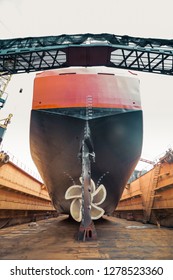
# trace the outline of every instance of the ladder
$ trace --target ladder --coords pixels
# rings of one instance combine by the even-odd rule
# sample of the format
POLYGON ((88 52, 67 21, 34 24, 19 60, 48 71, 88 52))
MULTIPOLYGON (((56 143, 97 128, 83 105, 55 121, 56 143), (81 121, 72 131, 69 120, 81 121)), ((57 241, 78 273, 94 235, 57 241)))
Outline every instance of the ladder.
POLYGON ((153 204, 155 196, 155 188, 156 188, 158 184, 159 176, 161 165, 162 164, 158 163, 155 168, 154 173, 154 175, 152 183, 151 192, 148 191, 148 192, 145 208, 144 218, 144 222, 149 222, 151 214, 153 204))

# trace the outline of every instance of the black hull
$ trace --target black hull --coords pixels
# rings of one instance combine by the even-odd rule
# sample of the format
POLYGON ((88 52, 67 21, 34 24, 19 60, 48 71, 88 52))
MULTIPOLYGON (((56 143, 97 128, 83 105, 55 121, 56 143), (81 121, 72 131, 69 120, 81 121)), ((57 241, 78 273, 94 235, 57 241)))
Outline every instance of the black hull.
MULTIPOLYGON (((50 196, 55 207, 59 213, 69 213, 69 210, 71 201, 65 199, 65 191, 74 183, 80 185, 79 178, 81 175, 81 162, 78 157, 84 132, 85 120, 69 116, 55 114, 50 112, 46 112, 37 110, 32 110, 31 117, 31 122, 30 141, 32 157, 42 177, 44 182, 48 189, 50 196)), ((104 185, 107 191, 107 195, 106 199, 101 206, 105 211, 106 214, 111 214, 115 209, 118 203, 124 188, 140 157, 142 144, 142 111, 134 111, 88 120, 95 154, 95 163, 92 163, 91 170, 91 177, 95 183, 99 182, 104 185)))

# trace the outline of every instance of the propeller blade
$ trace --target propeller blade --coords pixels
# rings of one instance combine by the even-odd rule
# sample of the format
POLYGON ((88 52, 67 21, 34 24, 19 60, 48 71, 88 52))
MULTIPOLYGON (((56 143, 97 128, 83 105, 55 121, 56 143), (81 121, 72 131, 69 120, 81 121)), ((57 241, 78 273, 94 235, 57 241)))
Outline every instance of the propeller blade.
POLYGON ((102 217, 103 216, 105 211, 101 208, 97 206, 92 203, 91 204, 91 216, 92 220, 96 220, 102 217))
POLYGON ((82 206, 81 199, 74 199, 71 204, 70 207, 70 213, 74 220, 78 221, 76 222, 81 222, 82 218, 82 214, 81 209, 82 206))
POLYGON ((106 189, 102 183, 95 191, 94 193, 91 193, 92 199, 92 203, 96 205, 100 205, 105 200, 106 196, 107 192, 106 194, 106 189))
POLYGON ((65 199, 81 198, 82 196, 82 191, 81 186, 77 185, 72 185, 74 186, 69 187, 66 192, 65 195, 65 199))

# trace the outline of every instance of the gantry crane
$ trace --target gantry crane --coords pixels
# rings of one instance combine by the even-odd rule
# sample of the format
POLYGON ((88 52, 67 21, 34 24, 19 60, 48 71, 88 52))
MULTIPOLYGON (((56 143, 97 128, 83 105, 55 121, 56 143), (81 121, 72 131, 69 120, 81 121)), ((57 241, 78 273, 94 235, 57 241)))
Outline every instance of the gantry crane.
POLYGON ((139 162, 140 161, 153 165, 155 165, 155 162, 147 159, 141 158, 140 158, 139 162))
POLYGON ((1 110, 4 106, 8 96, 5 90, 6 90, 8 84, 11 79, 11 75, 4 75, 4 73, 1 73, 0 76, 0 108, 1 110))
POLYGON ((169 75, 173 75, 173 40, 166 39, 146 38, 132 37, 127 35, 123 36, 105 33, 103 34, 94 34, 88 33, 86 34, 62 35, 54 36, 34 37, 10 39, 6 39, 0 40, 0 73, 11 75, 12 74, 17 74, 54 69, 73 66, 82 66, 86 67, 91 66, 103 66, 153 73, 169 75))
MULTIPOLYGON (((11 75, 0 75, 0 108, 1 110, 4 106, 8 96, 5 90, 6 90, 8 84, 11 79, 11 75)), ((0 144, 2 143, 3 137, 8 125, 9 124, 12 117, 12 114, 9 114, 9 116, 0 120, 0 144)), ((3 159, 4 161, 4 154, 1 150, 0 155, 0 160, 3 159)))

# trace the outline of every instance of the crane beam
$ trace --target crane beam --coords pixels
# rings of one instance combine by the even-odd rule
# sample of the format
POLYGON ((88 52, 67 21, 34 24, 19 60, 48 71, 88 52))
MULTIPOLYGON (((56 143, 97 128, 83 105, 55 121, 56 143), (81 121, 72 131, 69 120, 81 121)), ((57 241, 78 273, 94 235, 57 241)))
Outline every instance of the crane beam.
POLYGON ((144 38, 125 36, 114 35, 105 33, 103 34, 92 34, 88 33, 86 34, 66 35, 39 37, 34 37, 11 39, 0 40, 0 75, 27 73, 31 72, 75 66, 104 66, 131 70, 169 75, 173 75, 173 40, 165 39, 144 38))

